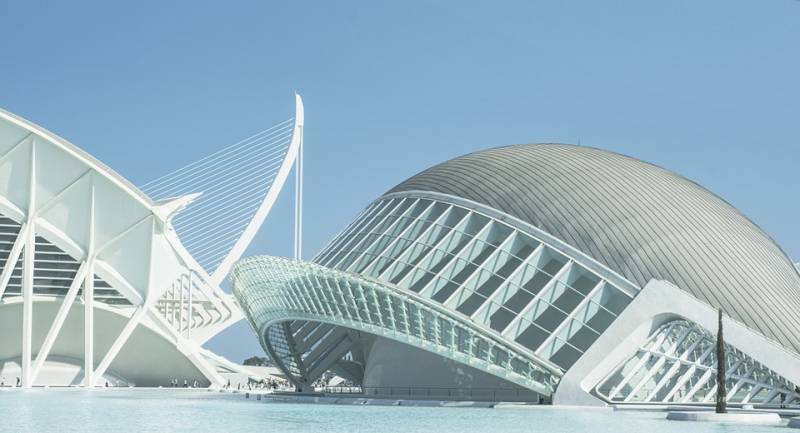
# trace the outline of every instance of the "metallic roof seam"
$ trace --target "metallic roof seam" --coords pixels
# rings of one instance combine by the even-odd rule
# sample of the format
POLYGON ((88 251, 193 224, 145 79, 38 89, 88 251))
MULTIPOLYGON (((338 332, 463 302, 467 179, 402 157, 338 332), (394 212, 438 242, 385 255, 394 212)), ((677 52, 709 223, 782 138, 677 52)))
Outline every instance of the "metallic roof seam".
POLYGON ((797 303, 798 270, 779 246, 754 223, 724 200, 691 181, 653 164, 605 151, 569 145, 516 145, 467 155, 433 167, 400 184, 388 193, 411 190, 421 191, 432 189, 440 193, 465 196, 508 214, 527 216, 533 225, 628 277, 634 276, 636 285, 656 274, 666 277, 659 269, 672 269, 670 279, 685 289, 718 304, 726 304, 731 313, 768 335, 772 335, 796 348, 800 343, 797 336, 788 334, 789 328, 800 321, 792 312, 791 303, 797 303), (779 312, 781 326, 770 326, 765 322, 767 304, 779 312), (625 224, 619 224, 619 215, 630 214, 626 209, 631 203, 633 215, 625 224), (606 240, 584 236, 588 229, 602 232, 606 240), (530 199, 522 201, 508 200, 516 194, 530 199), (683 275, 694 275, 697 284, 689 283, 683 275), (643 191, 632 198, 626 191, 643 191), (625 259, 624 251, 639 252, 625 259), (644 193, 647 189, 659 192, 660 196, 644 193), (721 236, 711 237, 710 232, 721 230, 721 236), (486 192, 487 186, 504 192, 486 192), (652 213, 646 206, 662 207, 652 213), (612 209, 619 214, 611 217, 607 212, 612 209), (665 257, 672 257, 673 261, 664 263, 665 257), (772 289, 754 291, 752 287, 772 289))

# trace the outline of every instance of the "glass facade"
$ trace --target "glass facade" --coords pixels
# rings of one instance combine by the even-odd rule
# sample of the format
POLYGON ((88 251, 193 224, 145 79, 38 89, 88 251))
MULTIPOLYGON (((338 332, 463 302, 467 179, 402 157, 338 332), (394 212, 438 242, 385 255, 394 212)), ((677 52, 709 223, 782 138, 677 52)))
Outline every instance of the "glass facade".
POLYGON ((546 396, 551 395, 564 371, 571 367, 631 301, 631 295, 527 231, 467 206, 408 194, 382 199, 371 204, 313 260, 316 264, 293 262, 275 258, 248 259, 232 273, 234 291, 255 327, 270 325, 260 330, 265 347, 297 385, 307 385, 328 370, 357 357, 353 348, 359 338, 345 329, 364 331, 421 347, 524 386, 546 396))
POLYGON ((471 209, 431 199, 408 196, 379 200, 369 207, 313 260, 324 266, 373 278, 413 292, 466 316, 471 322, 502 335, 565 370, 579 358, 630 302, 630 296, 566 255, 545 244, 531 234, 471 209))
POLYGON ((543 366, 538 358, 507 343, 493 333, 475 327, 462 317, 415 295, 409 295, 373 281, 314 264, 273 257, 254 257, 242 261, 231 273, 234 291, 251 323, 267 325, 259 329, 263 345, 297 386, 308 385, 343 358, 348 357, 354 341, 348 330, 361 331, 413 345, 497 376, 545 395, 552 395, 561 373, 557 368, 543 366))

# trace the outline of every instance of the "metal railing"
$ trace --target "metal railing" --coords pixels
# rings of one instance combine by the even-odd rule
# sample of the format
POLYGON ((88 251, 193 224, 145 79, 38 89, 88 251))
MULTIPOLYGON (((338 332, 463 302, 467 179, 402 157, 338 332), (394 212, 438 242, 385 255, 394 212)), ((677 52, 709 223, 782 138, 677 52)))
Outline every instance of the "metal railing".
POLYGON ((378 398, 403 399, 418 399, 469 401, 471 400, 500 402, 501 401, 521 401, 542 404, 549 404, 550 400, 530 390, 519 388, 502 388, 480 387, 463 388, 449 387, 369 387, 347 386, 322 387, 320 391, 327 394, 345 394, 371 396, 378 398))

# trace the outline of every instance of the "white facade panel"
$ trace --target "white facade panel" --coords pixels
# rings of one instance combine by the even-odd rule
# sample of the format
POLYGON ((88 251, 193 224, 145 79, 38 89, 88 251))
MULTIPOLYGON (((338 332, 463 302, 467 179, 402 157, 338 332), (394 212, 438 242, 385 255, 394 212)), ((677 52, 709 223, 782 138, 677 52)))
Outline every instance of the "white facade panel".
MULTIPOLYGON (((175 233, 171 220, 191 201, 179 196, 176 200, 156 202, 109 168, 65 140, 17 116, 0 110, 0 317, 4 325, 0 375, 21 377, 21 386, 81 384, 94 387, 113 377, 113 384, 126 385, 168 386, 171 379, 186 379, 191 383, 223 385, 223 379, 215 370, 218 363, 201 354, 203 343, 242 317, 234 300, 200 267, 175 233)), ((265 215, 251 226, 251 233, 239 249, 246 247, 265 215)), ((264 194, 276 195, 273 184, 264 184, 264 194)), ((289 136, 303 126, 290 123, 289 136)), ((292 158, 293 152, 285 152, 280 158, 292 158)), ((225 227, 224 220, 215 227, 225 227)))

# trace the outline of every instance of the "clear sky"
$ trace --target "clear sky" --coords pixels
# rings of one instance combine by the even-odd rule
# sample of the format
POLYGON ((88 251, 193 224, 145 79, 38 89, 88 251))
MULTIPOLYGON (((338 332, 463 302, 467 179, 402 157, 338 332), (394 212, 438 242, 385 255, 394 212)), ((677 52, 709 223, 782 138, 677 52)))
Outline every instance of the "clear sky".
MULTIPOLYGON (((137 185, 291 116, 295 89, 306 102, 306 256, 311 256, 369 202, 405 178, 437 162, 483 148, 526 142, 569 142, 612 150, 659 164, 700 183, 735 205, 771 235, 796 260, 800 260, 797 185, 800 143, 800 2, 794 0, 618 1, 530 1, 264 2, 137 1, 133 2, 4 2, 0 14, 0 106, 59 134, 88 151, 137 185)), ((248 253, 291 254, 291 189, 287 189, 248 253)), ((248 328, 241 324, 211 342, 210 347, 237 361, 261 351, 248 328)))

